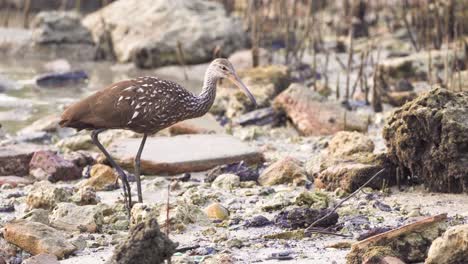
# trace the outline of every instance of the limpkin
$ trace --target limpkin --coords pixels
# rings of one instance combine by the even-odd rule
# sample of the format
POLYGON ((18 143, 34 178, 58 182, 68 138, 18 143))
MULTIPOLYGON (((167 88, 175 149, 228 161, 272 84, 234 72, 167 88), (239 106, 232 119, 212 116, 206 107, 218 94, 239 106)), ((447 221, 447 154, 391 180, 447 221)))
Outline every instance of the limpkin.
POLYGON ((77 102, 66 108, 61 117, 60 126, 65 127, 71 127, 80 130, 92 130, 91 137, 93 142, 102 152, 111 165, 116 169, 122 182, 125 202, 129 211, 132 205, 130 186, 128 182, 127 176, 123 170, 114 160, 97 138, 100 133, 108 129, 125 129, 144 134, 134 161, 134 166, 139 202, 143 202, 141 187, 140 175, 141 169, 140 159, 148 135, 153 134, 178 122, 184 120, 199 117, 207 113, 215 99, 218 80, 227 78, 244 91, 255 106, 256 104, 255 98, 237 75, 233 66, 227 59, 215 59, 208 67, 205 74, 203 88, 199 95, 195 95, 181 86, 174 82, 154 77, 140 77, 135 79, 122 81, 112 84, 77 102))

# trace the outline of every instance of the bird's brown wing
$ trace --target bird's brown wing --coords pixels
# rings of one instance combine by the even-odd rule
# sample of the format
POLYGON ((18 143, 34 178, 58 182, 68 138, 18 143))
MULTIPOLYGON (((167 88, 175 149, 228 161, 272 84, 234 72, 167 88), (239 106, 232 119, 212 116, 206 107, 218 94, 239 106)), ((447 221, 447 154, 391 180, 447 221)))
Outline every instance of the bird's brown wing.
POLYGON ((133 80, 128 80, 115 83, 69 106, 63 113, 59 124, 64 127, 72 127, 80 130, 85 129, 112 128, 119 128, 126 123, 129 118, 128 114, 131 112, 130 106, 126 104, 121 104, 117 105, 118 100, 124 90, 134 85, 135 81, 133 80))

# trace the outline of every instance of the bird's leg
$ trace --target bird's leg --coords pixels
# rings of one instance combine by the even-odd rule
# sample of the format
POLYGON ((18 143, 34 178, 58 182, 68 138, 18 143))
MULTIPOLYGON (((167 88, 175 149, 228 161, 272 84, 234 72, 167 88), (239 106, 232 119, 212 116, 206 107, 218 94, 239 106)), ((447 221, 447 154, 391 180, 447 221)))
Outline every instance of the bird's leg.
POLYGON ((124 202, 126 205, 129 216, 130 216, 130 211, 132 207, 131 189, 128 180, 127 176, 121 167, 113 160, 111 156, 104 147, 99 141, 98 136, 98 134, 106 130, 104 129, 97 129, 92 131, 91 137, 93 142, 101 151, 105 156, 112 166, 118 173, 121 179, 123 188, 124 196, 124 202))
POLYGON ((135 158, 134 163, 134 167, 136 180, 137 186, 138 197, 138 201, 141 203, 143 202, 141 186, 140 174, 141 172, 141 156, 146 140, 147 136, 146 132, 143 136, 142 140, 135 158))

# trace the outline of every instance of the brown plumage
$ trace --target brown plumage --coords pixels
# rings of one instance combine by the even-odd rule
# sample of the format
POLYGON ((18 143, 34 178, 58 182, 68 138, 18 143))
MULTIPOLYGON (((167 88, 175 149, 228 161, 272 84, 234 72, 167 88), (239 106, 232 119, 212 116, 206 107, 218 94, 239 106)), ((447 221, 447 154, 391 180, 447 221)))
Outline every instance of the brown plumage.
POLYGON ((131 199, 130 188, 125 173, 116 163, 98 140, 98 134, 107 129, 128 129, 143 134, 143 139, 135 159, 135 169, 138 191, 138 200, 142 203, 142 198, 140 178, 140 158, 147 136, 183 120, 202 116, 209 110, 214 101, 216 93, 216 85, 219 79, 228 78, 244 91, 255 105, 255 99, 238 77, 231 63, 225 59, 216 59, 209 66, 205 74, 203 89, 200 95, 195 95, 176 83, 154 77, 141 77, 115 83, 73 104, 64 111, 61 117, 60 126, 71 127, 80 130, 84 129, 93 130, 92 137, 93 141, 103 153, 119 174, 123 183, 125 197, 128 197, 127 209, 131 208, 131 199))

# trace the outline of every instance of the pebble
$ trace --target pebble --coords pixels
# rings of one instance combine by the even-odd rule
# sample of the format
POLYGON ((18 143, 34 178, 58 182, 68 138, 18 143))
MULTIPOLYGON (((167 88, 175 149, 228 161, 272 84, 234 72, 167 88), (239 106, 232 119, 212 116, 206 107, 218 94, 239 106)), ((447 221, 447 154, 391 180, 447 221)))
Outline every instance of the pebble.
POLYGON ((214 203, 205 208, 205 212, 210 219, 220 220, 224 220, 228 218, 229 216, 229 212, 227 208, 218 203, 214 203))

